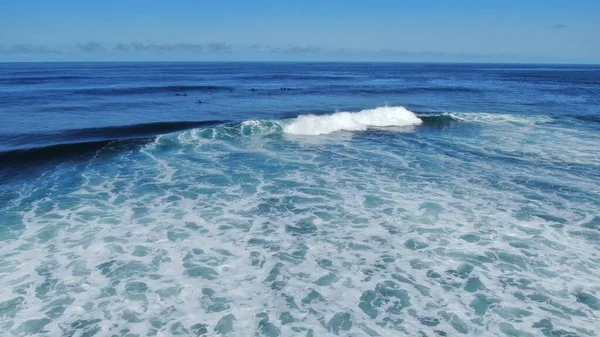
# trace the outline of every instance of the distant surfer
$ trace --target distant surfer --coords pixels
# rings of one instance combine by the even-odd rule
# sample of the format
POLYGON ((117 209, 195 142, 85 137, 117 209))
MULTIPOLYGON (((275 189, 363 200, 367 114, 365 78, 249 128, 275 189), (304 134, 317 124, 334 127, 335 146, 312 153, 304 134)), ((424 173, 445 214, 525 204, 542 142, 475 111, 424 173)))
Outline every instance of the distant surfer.
POLYGON ((202 104, 202 102, 203 101, 199 100, 195 103, 200 104, 202 104))

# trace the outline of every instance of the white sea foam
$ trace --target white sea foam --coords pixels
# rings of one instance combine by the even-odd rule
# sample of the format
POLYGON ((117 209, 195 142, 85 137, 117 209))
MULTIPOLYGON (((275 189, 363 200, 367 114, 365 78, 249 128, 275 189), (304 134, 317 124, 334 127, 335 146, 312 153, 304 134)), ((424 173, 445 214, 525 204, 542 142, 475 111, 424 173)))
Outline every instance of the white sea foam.
POLYGON ((465 137, 451 132, 422 133, 425 140, 398 136, 391 142, 365 144, 343 140, 311 146, 277 137, 255 137, 269 132, 260 121, 238 125, 192 130, 162 137, 141 151, 128 153, 107 163, 96 160, 81 172, 62 166, 42 178, 15 201, 16 215, 26 226, 17 238, 0 244, 0 330, 0 335, 77 336, 87 335, 194 336, 206 330, 208 336, 218 335, 219 323, 234 315, 233 329, 227 336, 270 335, 297 336, 351 336, 445 335, 497 336, 544 333, 537 326, 550 321, 554 330, 577 335, 598 335, 598 303, 589 300, 600 297, 597 229, 598 183, 584 171, 562 172, 552 165, 519 166, 493 156, 519 151, 558 161, 573 158, 554 156, 545 147, 564 154, 572 144, 586 149, 582 163, 589 166, 599 163, 592 142, 563 142, 564 133, 538 128, 525 123, 486 125, 465 137))
POLYGON ((533 125, 547 123, 553 120, 552 117, 540 115, 519 115, 495 113, 483 112, 446 112, 446 114, 459 121, 472 122, 486 124, 505 124, 528 125, 533 125))
POLYGON ((318 135, 327 134, 338 131, 363 131, 370 127, 406 126, 413 125, 418 125, 423 122, 412 112, 403 107, 386 107, 372 109, 368 109, 357 112, 339 112, 329 115, 302 115, 284 126, 284 132, 289 134, 304 135, 318 135))

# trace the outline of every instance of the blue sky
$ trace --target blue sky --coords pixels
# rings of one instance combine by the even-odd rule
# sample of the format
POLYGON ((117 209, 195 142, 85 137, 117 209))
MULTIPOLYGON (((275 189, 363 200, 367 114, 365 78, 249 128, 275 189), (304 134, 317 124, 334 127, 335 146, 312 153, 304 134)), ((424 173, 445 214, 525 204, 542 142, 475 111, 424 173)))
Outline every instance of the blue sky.
POLYGON ((162 60, 201 61, 237 60, 244 61, 391 61, 600 63, 600 0, 465 0, 327 1, 305 0, 301 1, 233 0, 228 1, 180 0, 105 0, 101 1, 63 0, 0 0, 0 61, 158 61, 162 60))

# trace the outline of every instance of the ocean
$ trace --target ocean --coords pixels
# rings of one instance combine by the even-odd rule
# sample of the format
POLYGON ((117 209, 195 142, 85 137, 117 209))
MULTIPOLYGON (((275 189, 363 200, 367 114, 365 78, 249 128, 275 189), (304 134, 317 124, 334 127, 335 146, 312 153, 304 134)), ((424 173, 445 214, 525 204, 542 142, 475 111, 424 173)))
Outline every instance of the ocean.
POLYGON ((600 336, 600 65, 352 63, 6 63, 0 64, 0 336, 140 336, 600 336))

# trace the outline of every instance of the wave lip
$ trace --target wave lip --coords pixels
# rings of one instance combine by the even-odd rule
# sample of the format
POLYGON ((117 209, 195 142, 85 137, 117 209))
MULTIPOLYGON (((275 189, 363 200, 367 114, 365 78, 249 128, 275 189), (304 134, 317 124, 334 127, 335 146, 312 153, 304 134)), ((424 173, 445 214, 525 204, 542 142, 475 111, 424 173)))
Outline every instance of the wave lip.
MULTIPOLYGON (((144 138, 187 129, 223 124, 228 121, 216 120, 209 120, 205 121, 188 121, 160 122, 90 128, 60 130, 55 132, 47 133, 35 133, 11 135, 0 135, 0 143, 8 147, 9 151, 16 150, 31 150, 34 148, 43 147, 73 143, 80 143, 92 141, 119 140, 144 138)), ((0 151, 0 159, 5 151, 0 151)), ((4 148, 0 145, 0 149, 4 148)))
POLYGON ((372 109, 368 109, 357 112, 339 112, 329 115, 303 115, 299 116, 289 124, 285 125, 283 129, 285 133, 299 135, 321 135, 339 131, 363 131, 371 127, 405 126, 422 124, 422 120, 416 116, 413 112, 401 106, 395 107, 386 107, 372 109))
POLYGON ((214 120, 201 121, 161 122, 118 126, 65 130, 54 133, 40 134, 22 134, 13 139, 0 136, 0 143, 4 142, 14 146, 8 150, 0 152, 0 164, 15 164, 31 162, 40 162, 63 158, 77 157, 103 149, 112 144, 121 145, 121 149, 127 145, 137 145, 144 144, 157 136, 182 130, 225 124, 228 121, 214 120), (31 139, 37 140, 32 143, 31 139))

